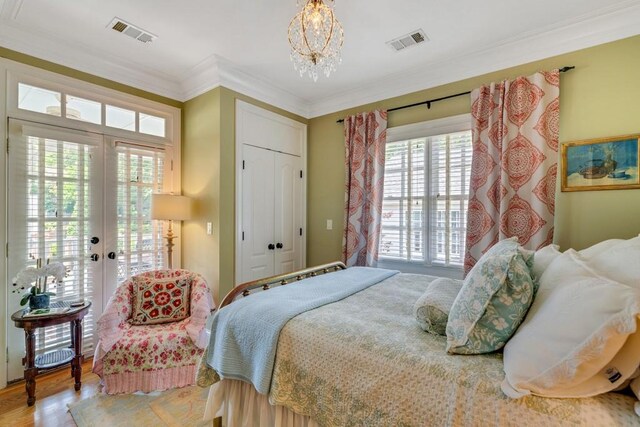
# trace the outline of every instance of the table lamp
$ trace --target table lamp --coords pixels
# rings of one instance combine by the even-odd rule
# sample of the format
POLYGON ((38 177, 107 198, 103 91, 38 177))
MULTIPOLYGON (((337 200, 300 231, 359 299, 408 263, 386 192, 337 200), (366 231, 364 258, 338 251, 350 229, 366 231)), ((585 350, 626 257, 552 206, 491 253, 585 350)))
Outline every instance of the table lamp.
POLYGON ((151 205, 151 218, 155 220, 168 220, 169 222, 167 233, 164 237, 167 239, 167 244, 168 268, 172 270, 172 249, 174 245, 173 240, 177 236, 174 236, 172 226, 173 221, 179 221, 191 219, 191 199, 185 196, 169 194, 152 194, 151 205))

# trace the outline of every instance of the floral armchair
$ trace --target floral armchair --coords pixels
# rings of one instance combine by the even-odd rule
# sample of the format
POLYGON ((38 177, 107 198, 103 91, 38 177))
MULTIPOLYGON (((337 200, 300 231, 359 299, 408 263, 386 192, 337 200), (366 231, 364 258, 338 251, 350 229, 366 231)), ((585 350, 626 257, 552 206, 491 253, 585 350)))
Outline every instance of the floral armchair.
MULTIPOLYGON (((96 347, 92 371, 101 377, 105 392, 109 394, 128 393, 139 391, 147 392, 187 386, 195 383, 197 364, 208 342, 205 327, 206 321, 211 311, 213 301, 207 283, 200 275, 184 270, 159 270, 140 274, 129 279, 119 286, 109 301, 104 312, 97 323, 97 335, 99 340, 96 347), (160 311, 153 307, 154 301, 160 304, 165 304, 166 292, 154 296, 151 291, 145 291, 144 296, 151 297, 141 305, 134 307, 139 296, 136 292, 137 284, 141 281, 153 285, 154 281, 158 282, 165 281, 173 289, 176 283, 189 283, 189 308, 183 313, 189 316, 179 321, 164 320, 165 323, 136 325, 132 318, 138 307, 146 307, 152 316, 160 311)), ((163 313, 172 311, 175 307, 168 304, 159 308, 163 313)), ((185 294, 185 306, 187 298, 185 294)))

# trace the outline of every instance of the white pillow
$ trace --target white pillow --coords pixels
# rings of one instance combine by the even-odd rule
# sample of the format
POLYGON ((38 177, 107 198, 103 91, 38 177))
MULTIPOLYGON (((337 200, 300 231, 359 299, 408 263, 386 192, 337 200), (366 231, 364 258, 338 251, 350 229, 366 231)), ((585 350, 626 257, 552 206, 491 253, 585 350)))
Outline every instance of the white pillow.
POLYGON ((583 258, 587 260, 591 260, 595 257, 607 252, 610 249, 619 243, 626 241, 622 239, 610 239, 595 244, 587 248, 578 251, 583 258))
POLYGON ((533 265, 531 271, 533 277, 537 280, 541 279, 542 274, 547 268, 555 258, 562 254, 559 250, 559 246, 554 244, 550 244, 536 251, 534 255, 533 261, 533 265))
POLYGON ((640 311, 640 290, 611 280, 601 276, 587 266, 576 251, 570 249, 555 259, 542 275, 537 295, 526 318, 504 349, 504 368, 506 376, 501 388, 507 396, 516 398, 530 394, 551 397, 571 398, 592 396, 615 389, 634 373, 640 362, 640 332, 636 333, 640 311))
POLYGON ((590 266, 600 274, 615 281, 629 285, 640 289, 640 236, 627 240, 613 239, 602 242, 580 252, 580 254, 590 266))

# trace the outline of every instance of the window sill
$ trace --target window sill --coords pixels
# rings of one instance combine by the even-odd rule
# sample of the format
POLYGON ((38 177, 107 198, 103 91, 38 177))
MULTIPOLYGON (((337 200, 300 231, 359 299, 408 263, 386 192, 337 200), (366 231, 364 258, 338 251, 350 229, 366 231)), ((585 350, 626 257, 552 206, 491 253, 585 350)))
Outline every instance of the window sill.
POLYGON ((404 273, 420 274, 440 277, 444 277, 461 280, 463 279, 463 269, 454 267, 433 266, 428 266, 421 263, 413 262, 399 261, 387 259, 379 259, 377 267, 398 270, 404 273))

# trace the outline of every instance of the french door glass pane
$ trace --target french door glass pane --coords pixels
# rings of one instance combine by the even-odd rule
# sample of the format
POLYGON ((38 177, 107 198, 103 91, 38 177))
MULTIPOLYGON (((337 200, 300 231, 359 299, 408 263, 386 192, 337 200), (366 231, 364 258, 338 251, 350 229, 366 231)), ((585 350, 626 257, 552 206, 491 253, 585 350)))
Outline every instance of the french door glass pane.
POLYGON ((146 271, 164 268, 162 228, 158 222, 150 220, 151 194, 161 192, 163 188, 164 162, 164 152, 122 146, 117 148, 117 259, 118 263, 117 278, 118 283, 133 275, 146 271))
MULTIPOLYGON (((36 267, 39 258, 44 265, 48 262, 63 262, 68 273, 61 284, 50 284, 50 291, 56 292, 50 302, 84 299, 95 300, 96 286, 100 287, 100 280, 89 258, 91 249, 89 241, 96 231, 97 220, 89 207, 101 207, 101 195, 97 193, 94 180, 97 174, 94 169, 98 154, 98 145, 32 136, 27 133, 20 135, 14 130, 21 128, 13 123, 9 156, 9 275, 14 278, 21 269, 28 267, 36 267)), ((70 346, 70 329, 68 323, 40 329, 36 330, 36 353, 40 354, 57 349, 70 346)), ((93 349, 93 338, 95 327, 95 311, 93 306, 84 320, 83 354, 90 354, 93 349)), ((17 308, 18 295, 9 303, 12 310, 17 308)))

